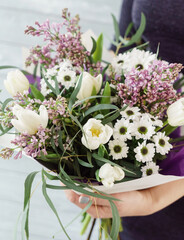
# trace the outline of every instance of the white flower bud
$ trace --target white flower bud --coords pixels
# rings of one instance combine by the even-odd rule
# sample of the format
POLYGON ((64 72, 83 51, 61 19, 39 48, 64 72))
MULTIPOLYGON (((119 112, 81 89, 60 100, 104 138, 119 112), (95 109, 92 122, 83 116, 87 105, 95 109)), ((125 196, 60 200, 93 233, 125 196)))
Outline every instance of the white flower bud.
POLYGON ((19 93, 23 93, 23 92, 28 90, 29 88, 29 82, 25 75, 19 70, 14 70, 16 71, 10 71, 7 76, 7 78, 8 79, 4 80, 4 84, 7 91, 13 96, 15 96, 19 91, 19 93))
POLYGON ((92 96, 93 89, 95 88, 97 94, 100 91, 102 83, 102 75, 100 74, 96 77, 94 77, 87 72, 83 72, 83 76, 81 86, 77 96, 77 99, 82 100, 91 96, 92 96))
POLYGON ((182 98, 178 100, 169 106, 167 110, 168 119, 168 123, 172 126, 180 126, 184 125, 184 98, 182 98))
POLYGON ((109 187, 108 188, 113 186, 115 181, 119 181, 121 180, 125 177, 125 173, 124 172, 120 167, 114 166, 114 167, 109 164, 110 163, 106 163, 100 168, 99 173, 99 177, 101 178, 102 182, 102 183, 105 187, 109 187))

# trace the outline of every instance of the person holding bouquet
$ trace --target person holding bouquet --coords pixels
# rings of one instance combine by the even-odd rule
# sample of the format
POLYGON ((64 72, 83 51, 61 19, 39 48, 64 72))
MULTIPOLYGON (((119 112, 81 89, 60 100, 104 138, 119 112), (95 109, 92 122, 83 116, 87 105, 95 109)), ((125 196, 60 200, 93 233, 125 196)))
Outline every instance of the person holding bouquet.
MULTIPOLYGON (((119 236, 125 240, 142 240, 146 239, 153 240, 179 240, 183 239, 184 233, 183 223, 184 219, 184 179, 175 181, 144 190, 113 194, 114 197, 122 200, 116 203, 119 213, 122 218, 123 227, 123 231, 119 236)), ((184 65, 184 27, 182 23, 184 19, 183 15, 184 7, 182 0, 170 1, 172 0, 160 1, 157 0, 153 2, 145 0, 124 0, 122 5, 120 21, 119 24, 121 36, 124 36, 129 23, 133 21, 134 29, 138 28, 140 21, 141 11, 145 14, 147 20, 146 29, 143 35, 143 40, 149 43, 150 51, 156 53, 159 44, 159 57, 169 62, 178 62, 184 65)), ((171 153, 168 157, 169 161, 163 161, 160 167, 164 168, 162 172, 167 175, 171 174, 180 176, 184 176, 184 148, 180 148, 177 153, 171 153)), ((108 201, 100 199, 92 198, 93 204, 87 211, 93 218, 112 218, 111 208, 108 201)), ((66 194, 69 200, 78 206, 83 209, 90 199, 89 196, 80 196, 72 191, 67 190, 66 194)), ((116 48, 112 45, 111 49, 116 52, 116 48)))

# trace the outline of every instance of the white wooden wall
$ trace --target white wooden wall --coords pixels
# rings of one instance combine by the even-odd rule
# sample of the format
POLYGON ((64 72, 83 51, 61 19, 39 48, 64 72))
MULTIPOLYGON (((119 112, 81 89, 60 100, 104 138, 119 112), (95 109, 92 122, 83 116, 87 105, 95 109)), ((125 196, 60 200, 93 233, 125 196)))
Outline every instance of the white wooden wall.
MULTIPOLYGON (((81 24, 83 32, 90 28, 98 35, 103 31, 105 34, 105 45, 109 47, 109 42, 106 37, 112 38, 113 34, 113 27, 111 17, 111 13, 118 17, 121 3, 121 0, 0 0, 0 65, 11 65, 22 66, 21 47, 30 47, 37 43, 38 39, 24 35, 24 30, 26 25, 33 25, 36 20, 42 22, 48 18, 52 21, 60 21, 61 9, 67 7, 73 15, 79 13, 81 18, 81 24)), ((23 202, 24 181, 26 177, 30 172, 40 170, 41 166, 37 163, 29 160, 25 157, 20 160, 11 159, 7 160, 0 159, 0 240, 9 240, 13 239, 13 232, 18 217, 22 210, 23 202)), ((31 200, 30 223, 30 240, 50 240, 56 232, 55 240, 63 240, 67 239, 60 229, 59 225, 54 215, 46 204, 41 192, 41 186, 39 185, 31 200)), ((50 191, 50 195, 54 202, 60 214, 63 223, 66 224, 78 214, 80 210, 78 208, 67 201, 63 192, 50 191)), ((79 219, 67 229, 72 240, 87 239, 79 235, 81 225, 79 219)), ((5 99, 8 95, 3 86, 3 80, 5 79, 7 71, 0 71, 0 89, 4 90, 0 94, 0 100, 5 99)), ((40 181, 40 174, 35 181, 34 188, 40 181)), ((97 229, 95 233, 91 239, 97 240, 97 229)), ((17 239, 21 240, 20 229, 19 229, 17 239)))

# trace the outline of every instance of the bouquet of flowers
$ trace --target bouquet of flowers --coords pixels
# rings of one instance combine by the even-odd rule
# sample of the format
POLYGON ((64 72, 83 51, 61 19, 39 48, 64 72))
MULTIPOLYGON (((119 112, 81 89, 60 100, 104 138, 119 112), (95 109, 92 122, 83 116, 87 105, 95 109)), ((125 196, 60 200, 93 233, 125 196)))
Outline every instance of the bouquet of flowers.
MULTIPOLYGON (((92 49, 88 50, 83 41, 79 25, 79 16, 71 18, 70 13, 65 8, 62 15, 64 22, 50 24, 48 20, 42 24, 36 22, 36 27, 28 26, 25 33, 34 36, 44 36, 45 46, 37 46, 30 50, 30 55, 26 61, 26 65, 35 64, 35 70, 31 77, 34 79, 34 84, 29 84, 30 74, 17 70, 9 72, 4 83, 6 88, 13 98, 8 98, 5 102, 1 103, 0 124, 1 135, 15 134, 15 138, 10 143, 14 146, 2 148, 0 156, 4 158, 10 158, 16 150, 15 159, 21 158, 23 153, 52 171, 42 170, 43 195, 57 217, 62 228, 70 239, 61 222, 58 214, 47 192, 47 188, 56 189, 69 189, 95 197, 102 198, 109 200, 113 213, 113 219, 110 225, 110 232, 108 232, 103 219, 103 228, 108 239, 117 239, 120 227, 120 220, 115 203, 116 199, 107 194, 117 192, 131 190, 138 187, 125 185, 139 180, 139 189, 152 186, 176 179, 177 178, 160 178, 156 181, 154 176, 159 176, 159 163, 166 158, 169 152, 174 150, 176 142, 183 138, 173 139, 168 136, 179 126, 184 125, 183 108, 184 100, 181 93, 177 93, 174 87, 182 85, 182 78, 175 83, 183 66, 179 64, 158 60, 158 55, 141 49, 146 45, 144 44, 122 54, 117 54, 120 48, 128 46, 137 42, 145 28, 145 18, 142 14, 140 27, 132 38, 126 38, 130 31, 130 25, 124 38, 119 35, 118 24, 113 15, 114 24, 116 31, 116 39, 113 43, 118 47, 116 53, 110 64, 102 60, 103 42, 103 37, 102 33, 96 41, 93 37, 87 39, 93 43, 92 49), (46 183, 46 179, 60 181, 66 186, 56 186, 46 183), (40 78, 36 76, 38 68, 40 69, 40 78)), ((26 178, 25 187, 24 212, 27 220, 28 216, 32 183, 37 172, 33 172, 26 178)), ((26 235, 29 239, 28 221, 24 222, 26 235)), ((85 210, 92 206, 90 201, 85 210)), ((88 215, 84 215, 84 220, 89 219, 88 215)), ((106 224, 110 223, 107 219, 106 224)))

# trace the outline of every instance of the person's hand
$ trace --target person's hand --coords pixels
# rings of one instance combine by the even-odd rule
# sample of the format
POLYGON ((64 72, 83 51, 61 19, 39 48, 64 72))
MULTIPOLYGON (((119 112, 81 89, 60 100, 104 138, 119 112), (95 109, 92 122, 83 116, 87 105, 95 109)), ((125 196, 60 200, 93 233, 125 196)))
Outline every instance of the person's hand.
MULTIPOLYGON (((175 181, 169 183, 160 185, 155 187, 143 190, 126 192, 122 193, 112 194, 112 196, 122 201, 114 201, 117 207, 120 217, 127 216, 140 216, 149 215, 154 213, 160 210, 169 205, 183 196, 184 196, 184 179, 179 180, 175 181)), ((86 211, 94 218, 111 218, 112 214, 110 205, 108 201, 103 199, 90 197, 85 195, 79 195, 71 190, 66 190, 65 192, 68 199, 73 203, 83 209, 91 199, 92 201, 92 206, 86 211)))

